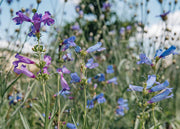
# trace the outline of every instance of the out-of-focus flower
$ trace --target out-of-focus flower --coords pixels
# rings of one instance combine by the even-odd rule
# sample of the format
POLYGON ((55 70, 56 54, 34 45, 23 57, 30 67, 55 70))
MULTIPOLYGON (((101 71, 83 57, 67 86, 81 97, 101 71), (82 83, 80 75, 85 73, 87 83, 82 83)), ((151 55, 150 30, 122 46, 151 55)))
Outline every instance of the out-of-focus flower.
POLYGON ((75 49, 76 53, 82 52, 81 51, 81 47, 80 46, 76 46, 75 49))
POLYGON ((8 95, 9 105, 14 104, 15 104, 20 101, 21 101, 23 97, 22 93, 18 92, 13 92, 12 94, 8 95))
POLYGON ((147 103, 151 104, 152 103, 159 102, 160 101, 168 98, 172 98, 173 96, 174 95, 170 93, 172 93, 172 88, 166 88, 165 90, 157 95, 150 99, 147 103), (171 95, 170 96, 170 94, 171 94, 171 95))
POLYGON ((87 103, 87 104, 86 108, 91 109, 94 107, 94 102, 92 100, 88 100, 87 103))
POLYGON ((98 79, 99 82, 104 81, 105 81, 105 75, 101 73, 99 74, 97 74, 94 78, 94 79, 98 79))
POLYGON ((153 66, 153 64, 151 60, 145 55, 147 54, 142 54, 144 53, 140 54, 139 58, 140 56, 140 61, 137 62, 137 64, 145 64, 143 63, 153 66))
POLYGON ((116 114, 119 115, 124 116, 124 112, 125 108, 127 110, 129 110, 128 103, 127 104, 128 101, 126 99, 120 98, 119 97, 118 102, 119 106, 118 107, 116 110, 116 114))
POLYGON ((112 83, 116 85, 118 84, 117 81, 117 77, 115 77, 105 82, 109 84, 112 83))
POLYGON ((71 92, 65 89, 63 89, 57 93, 53 95, 55 97, 59 95, 62 95, 65 99, 67 94, 68 95, 73 94, 71 92))
POLYGON ((166 21, 167 19, 167 15, 171 12, 169 11, 167 12, 166 12, 157 16, 157 17, 161 17, 163 21, 166 21))
POLYGON ((75 41, 76 37, 74 36, 73 36, 69 38, 64 40, 62 44, 64 45, 64 48, 61 50, 64 51, 66 50, 70 47, 75 47, 76 45, 74 41, 75 41))
POLYGON ((103 7, 102 10, 105 11, 109 11, 111 6, 112 5, 108 2, 104 2, 106 3, 103 3, 103 7))
POLYGON ((81 81, 81 80, 77 73, 75 72, 76 73, 71 73, 71 79, 70 83, 77 83, 81 81))
MULTIPOLYGON (((47 55, 44 56, 44 61, 46 62, 45 66, 43 68, 43 73, 45 74, 49 74, 48 69, 48 68, 51 63, 51 57, 47 55)), ((41 71, 41 70, 37 73, 38 75, 41 71)))
MULTIPOLYGON (((67 125, 67 128, 72 129, 77 129, 75 125, 71 123, 67 123, 66 127, 67 125)), ((79 125, 77 122, 77 127, 79 125)))
POLYGON ((77 23, 70 28, 73 30, 80 30, 80 27, 78 23, 77 23))
POLYGON ((102 43, 100 42, 99 41, 96 45, 92 46, 86 50, 87 53, 91 53, 95 51, 100 51, 105 50, 105 48, 101 48, 102 43))
POLYGON ((62 88, 65 90, 70 90, 70 88, 67 82, 64 78, 62 72, 61 74, 61 78, 60 79, 62 88))
POLYGON ((109 65, 106 70, 106 71, 109 75, 110 73, 114 73, 113 65, 109 65))
POLYGON ((125 33, 125 28, 123 27, 121 27, 119 33, 122 35, 126 34, 125 33))
POLYGON ((68 60, 66 61, 73 61, 75 59, 72 58, 72 54, 70 53, 68 53, 64 55, 63 55, 62 59, 63 57, 64 61, 68 60))
POLYGON ((70 70, 68 70, 64 65, 62 68, 58 68, 57 71, 59 74, 61 72, 66 74, 70 74, 70 70))
POLYGON ((94 62, 93 58, 89 58, 91 59, 88 59, 88 61, 85 66, 90 69, 92 69, 98 67, 100 65, 97 63, 92 63, 94 62))
POLYGON ((7 0, 7 3, 10 4, 14 1, 12 0, 7 0))
POLYGON ((81 9, 79 12, 79 17, 82 18, 84 14, 84 13, 81 9))

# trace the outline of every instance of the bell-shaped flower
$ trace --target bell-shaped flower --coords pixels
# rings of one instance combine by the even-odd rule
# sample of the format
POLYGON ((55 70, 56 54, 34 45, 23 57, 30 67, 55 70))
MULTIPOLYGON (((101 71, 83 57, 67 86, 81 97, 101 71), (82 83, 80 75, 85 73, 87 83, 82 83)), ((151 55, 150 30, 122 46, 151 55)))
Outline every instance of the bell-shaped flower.
POLYGON ((143 53, 139 55, 140 59, 141 60, 136 63, 139 64, 145 64, 143 63, 153 66, 153 64, 151 60, 145 55, 147 54, 143 54, 143 53))
POLYGON ((114 73, 113 65, 109 65, 106 70, 106 71, 109 75, 110 73, 114 73))
POLYGON ((16 59, 17 57, 18 61, 14 61, 13 64, 16 68, 17 67, 19 63, 33 64, 35 64, 35 62, 26 57, 24 57, 20 55, 17 53, 15 56, 16 59))
POLYGON ((14 72, 18 74, 21 74, 22 73, 31 78, 35 78, 35 75, 27 69, 25 65, 21 65, 21 69, 19 69, 16 67, 14 67, 14 72))
POLYGON ((155 86, 149 90, 147 91, 150 92, 154 92, 162 90, 166 88, 169 84, 169 82, 167 80, 163 83, 155 86))
POLYGON ((75 72, 76 73, 71 73, 71 79, 70 83, 77 83, 81 81, 81 80, 77 73, 75 72))
POLYGON ((117 81, 117 77, 115 77, 111 79, 106 82, 107 83, 109 84, 112 83, 116 85, 118 84, 117 81))
POLYGON ((172 88, 166 88, 165 90, 161 92, 157 95, 150 99, 147 103, 151 104, 152 103, 158 102, 165 99, 170 98, 174 97, 172 96, 174 95, 170 93, 172 93, 172 88), (170 94, 171 94, 171 95, 170 96, 170 94))
POLYGON ((88 61, 85 66, 90 69, 92 69, 98 67, 100 65, 97 63, 92 63, 94 62, 93 58, 89 59, 88 60, 88 61))

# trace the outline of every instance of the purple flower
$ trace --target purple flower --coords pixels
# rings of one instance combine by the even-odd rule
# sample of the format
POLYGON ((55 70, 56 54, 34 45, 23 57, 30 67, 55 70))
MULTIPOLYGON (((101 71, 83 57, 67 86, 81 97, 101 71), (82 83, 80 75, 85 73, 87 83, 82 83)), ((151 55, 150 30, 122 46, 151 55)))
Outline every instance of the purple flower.
POLYGON ((168 98, 172 98, 173 96, 174 95, 170 93, 172 93, 172 88, 166 88, 165 90, 157 95, 150 99, 147 103, 151 104, 152 103, 159 102, 160 101, 168 98), (170 96, 170 94, 171 94, 171 95, 170 96))
POLYGON ((124 116, 124 112, 125 108, 127 110, 129 110, 128 103, 126 102, 129 102, 125 99, 121 98, 118 99, 118 103, 119 105, 117 110, 116 108, 116 114, 119 115, 124 116))
POLYGON ((97 101, 99 104, 102 103, 106 102, 106 98, 105 100, 104 95, 105 94, 101 93, 100 94, 96 96, 91 100, 93 101, 97 101))
MULTIPOLYGON (((92 46, 86 50, 87 53, 91 53, 95 51, 101 50, 103 48, 100 48, 102 44, 101 42, 98 42, 96 45, 92 46)), ((104 48, 103 49, 104 51, 104 48)))
POLYGON ((174 52, 176 48, 176 47, 172 45, 172 46, 163 52, 159 57, 160 58, 165 58, 163 57, 167 56, 171 54, 174 54, 174 52))
POLYGON ((88 61, 85 66, 90 69, 92 69, 98 67, 100 65, 97 63, 92 63, 94 62, 93 58, 89 59, 88 60, 88 61))
POLYGON ((114 83, 115 85, 119 84, 117 82, 117 77, 115 77, 107 81, 108 85, 110 83, 114 83))
POLYGON ((45 60, 46 64, 45 66, 49 66, 51 64, 51 60, 52 60, 50 56, 46 55, 44 57, 44 62, 45 60))
POLYGON ((15 58, 20 59, 18 61, 14 61, 13 64, 16 68, 17 67, 19 63, 33 64, 35 64, 35 62, 26 57, 21 56, 17 53, 15 56, 15 58))
POLYGON ((88 78, 87 83, 90 83, 88 84, 92 83, 92 78, 88 78))
POLYGON ((31 78, 35 78, 35 76, 32 72, 28 71, 28 70, 25 65, 21 65, 21 69, 18 69, 16 65, 14 68, 14 72, 18 74, 21 74, 22 73, 31 78))
POLYGON ((75 42, 74 42, 76 38, 77 37, 73 36, 69 38, 64 40, 62 44, 65 45, 62 51, 64 51, 68 49, 68 48, 74 46, 72 47, 76 46, 75 42))
POLYGON ((90 100, 89 101, 88 99, 86 108, 91 109, 94 107, 94 101, 90 100))
MULTIPOLYGON (((67 128, 72 129, 77 129, 75 125, 71 123, 67 123, 66 127, 67 125, 67 128)), ((77 127, 79 125, 77 122, 77 127)))
POLYGON ((148 75, 148 79, 146 83, 147 85, 147 89, 151 88, 152 87, 155 82, 156 84, 156 75, 148 75))
POLYGON ((81 47, 80 46, 76 46, 75 49, 76 53, 79 53, 81 51, 81 47))
POLYGON ((94 78, 94 79, 98 79, 99 82, 104 81, 105 81, 105 75, 101 73, 99 74, 97 74, 94 78))
POLYGON ((70 74, 70 72, 64 65, 63 68, 59 68, 58 67, 57 72, 61 73, 60 72, 67 74, 70 74))
POLYGON ((130 83, 129 88, 127 91, 135 91, 142 92, 144 88, 144 87, 132 85, 130 83))
POLYGON ((132 28, 130 25, 126 27, 127 31, 130 31, 132 28))
POLYGON ((68 84, 64 78, 62 73, 61 75, 61 78, 60 79, 62 88, 65 90, 70 90, 70 88, 68 84))
POLYGON ((137 64, 145 64, 143 63, 153 66, 153 64, 151 60, 147 57, 146 58, 146 54, 142 54, 144 53, 140 54, 139 58, 140 56, 140 61, 137 62, 137 64))
POLYGON ((68 60, 66 61, 73 61, 74 59, 72 57, 71 53, 68 53, 64 55, 63 56, 62 58, 64 59, 64 61, 68 60))
POLYGON ((70 83, 77 83, 81 81, 81 80, 77 73, 75 72, 76 73, 71 73, 71 79, 70 83))
POLYGON ((73 30, 80 30, 80 26, 77 24, 74 25, 70 28, 73 30))
POLYGON ((156 86, 155 86, 148 91, 150 92, 154 92, 162 90, 166 88, 169 84, 170 83, 166 80, 165 82, 156 86))
POLYGON ((81 9, 79 12, 79 16, 82 17, 83 17, 84 13, 81 9))
POLYGON ((122 35, 126 34, 125 33, 125 28, 123 27, 121 27, 119 33, 122 35))
POLYGON ((109 10, 111 6, 109 2, 105 2, 104 4, 103 2, 103 6, 102 10, 105 11, 109 10))
POLYGON ((59 96, 57 95, 62 95, 65 99, 67 94, 68 95, 73 94, 71 92, 65 89, 62 89, 62 90, 55 94, 54 93, 54 97, 59 96))
POLYGON ((112 73, 114 73, 113 66, 114 65, 109 65, 107 68, 106 72, 109 74, 112 73))
POLYGON ((156 17, 161 17, 162 18, 167 16, 170 12, 170 11, 167 12, 159 15, 156 17))
POLYGON ((35 35, 35 34, 40 32, 41 24, 43 21, 44 25, 48 25, 49 26, 53 24, 54 24, 54 20, 51 18, 51 15, 47 10, 43 16, 42 15, 42 14, 35 13, 33 17, 32 16, 32 20, 27 16, 22 13, 22 11, 20 11, 15 14, 18 15, 17 17, 13 18, 13 21, 15 21, 17 25, 22 24, 25 20, 26 22, 30 22, 34 25, 31 26, 31 31, 28 35, 30 36, 35 35))
POLYGON ((31 19, 29 17, 22 13, 22 11, 17 11, 19 12, 16 12, 17 17, 13 18, 13 21, 16 22, 16 25, 22 24, 24 21, 29 22, 31 22, 31 19))

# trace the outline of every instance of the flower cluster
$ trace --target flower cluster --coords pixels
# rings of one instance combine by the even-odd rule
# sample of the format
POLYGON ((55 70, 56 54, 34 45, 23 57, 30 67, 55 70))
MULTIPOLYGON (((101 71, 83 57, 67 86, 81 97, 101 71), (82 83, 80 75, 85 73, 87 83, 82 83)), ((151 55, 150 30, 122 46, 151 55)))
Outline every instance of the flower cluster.
POLYGON ((124 116, 124 110, 129 110, 128 103, 126 102, 129 102, 125 99, 121 98, 118 99, 118 104, 119 104, 117 109, 116 110, 116 114, 119 115, 124 116))

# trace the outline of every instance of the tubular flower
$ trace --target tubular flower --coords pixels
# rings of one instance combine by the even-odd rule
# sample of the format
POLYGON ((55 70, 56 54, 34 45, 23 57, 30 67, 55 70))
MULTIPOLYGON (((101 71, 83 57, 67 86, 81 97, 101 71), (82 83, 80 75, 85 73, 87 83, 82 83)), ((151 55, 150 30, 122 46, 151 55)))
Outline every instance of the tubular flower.
POLYGON ((64 78, 62 72, 61 74, 61 78, 60 79, 62 88, 65 90, 70 90, 70 88, 68 84, 64 78))
MULTIPOLYGON (((51 63, 51 57, 47 55, 44 56, 44 61, 46 62, 45 66, 43 68, 43 73, 45 74, 49 74, 48 69, 48 68, 51 63)), ((38 75, 41 71, 41 70, 37 73, 38 75)))
POLYGON ((172 93, 172 88, 166 88, 165 90, 152 98, 147 102, 149 104, 161 101, 162 100, 169 98, 172 98, 173 96, 174 95, 170 93, 172 93), (170 94, 171 94, 171 95, 170 96, 170 94))
POLYGON ((66 74, 70 74, 70 72, 64 65, 62 68, 58 68, 57 71, 59 74, 61 72, 66 74))
POLYGON ((126 99, 120 98, 119 97, 118 102, 119 106, 118 107, 116 110, 116 114, 119 115, 124 116, 124 112, 125 108, 127 110, 129 110, 128 103, 127 104, 128 101, 126 99))
POLYGON ((76 73, 71 73, 71 79, 70 83, 77 83, 81 81, 81 80, 77 73, 75 72, 76 73))
MULTIPOLYGON (((67 128, 72 129, 77 129, 75 125, 71 123, 67 123, 66 127, 67 125, 67 128)), ((77 122, 77 127, 79 125, 77 122)))
POLYGON ((21 65, 21 69, 19 69, 16 67, 14 67, 14 72, 18 74, 21 74, 22 73, 31 78, 35 78, 35 76, 32 72, 28 71, 28 70, 25 65, 21 65))
POLYGON ((92 69, 98 67, 100 65, 97 63, 92 63, 94 62, 93 58, 89 59, 88 60, 88 61, 85 66, 90 69, 92 69))
POLYGON ((15 58, 20 59, 18 61, 14 61, 13 64, 16 68, 17 67, 19 63, 33 64, 35 64, 35 62, 26 57, 24 57, 20 55, 17 53, 15 56, 15 58))
POLYGON ((62 95, 65 99, 67 94, 68 95, 73 94, 71 92, 65 89, 63 89, 57 93, 53 95, 55 97, 59 95, 62 95))
POLYGON ((172 46, 168 48, 168 49, 163 52, 162 53, 159 57, 160 58, 165 58, 163 57, 167 56, 171 54, 174 54, 174 52, 176 48, 176 47, 172 45, 172 46))
POLYGON ((94 78, 94 79, 98 79, 99 82, 104 81, 105 81, 105 75, 101 73, 99 74, 97 74, 94 78))
POLYGON ((162 90, 166 88, 169 84, 169 82, 167 80, 163 83, 155 86, 149 90, 147 91, 150 92, 154 92, 162 90))
POLYGON ((65 45, 63 49, 61 50, 64 51, 68 49, 68 48, 73 46, 74 48, 76 46, 75 42, 74 42, 76 38, 77 37, 73 36, 69 38, 64 40, 62 44, 65 45))
POLYGON ((139 55, 140 59, 141 60, 136 63, 139 64, 145 64, 143 63, 153 66, 153 64, 151 60, 145 55, 147 54, 143 54, 143 53, 139 55))
POLYGON ((117 82, 117 77, 115 77, 111 79, 106 82, 106 83, 111 84, 109 83, 114 83, 115 85, 119 84, 117 82))
POLYGON ((44 23, 44 25, 48 25, 49 26, 53 24, 54 24, 54 20, 51 18, 51 14, 47 11, 45 11, 45 13, 42 17, 42 14, 35 13, 33 17, 32 16, 32 20, 27 16, 26 15, 21 12, 23 11, 20 11, 16 12, 17 17, 13 18, 13 21, 15 21, 17 25, 22 24, 25 20, 26 22, 30 22, 34 25, 31 26, 31 32, 27 35, 31 36, 36 34, 40 32, 41 24, 42 23, 44 23))
POLYGON ((101 48, 102 43, 100 42, 99 42, 93 46, 89 47, 86 51, 87 53, 91 53, 95 51, 101 51, 105 50, 105 48, 101 48))
POLYGON ((74 59, 72 57, 71 53, 66 53, 68 54, 63 55, 63 57, 62 57, 65 62, 66 60, 69 61, 73 61, 74 59))
POLYGON ((113 66, 114 65, 109 65, 107 68, 106 72, 109 74, 112 73, 114 73, 113 66))

